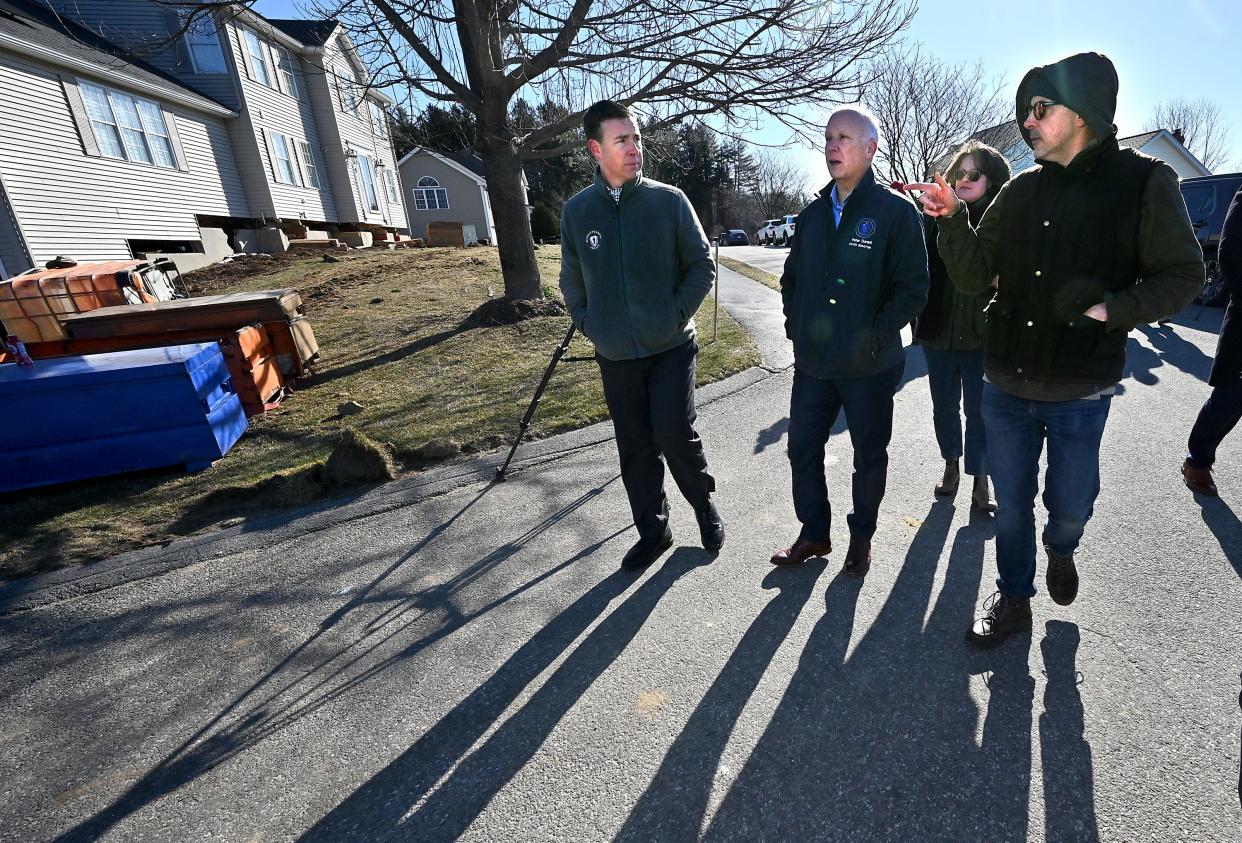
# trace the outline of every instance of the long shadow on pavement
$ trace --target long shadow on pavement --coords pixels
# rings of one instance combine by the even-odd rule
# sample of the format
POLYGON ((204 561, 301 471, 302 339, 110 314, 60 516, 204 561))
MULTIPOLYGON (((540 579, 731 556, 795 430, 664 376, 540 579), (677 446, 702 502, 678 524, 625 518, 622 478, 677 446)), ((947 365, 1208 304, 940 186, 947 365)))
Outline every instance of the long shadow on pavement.
POLYGON ((625 649, 660 601, 681 577, 712 560, 703 550, 680 547, 587 636, 524 705, 507 720, 475 751, 466 755, 473 743, 490 729, 516 697, 631 585, 636 575, 623 569, 615 572, 560 613, 515 652, 501 668, 395 760, 358 789, 299 839, 310 841, 367 840, 453 840, 466 830, 500 789, 527 763, 566 713, 625 649), (406 818, 415 805, 427 794, 427 800, 406 818), (436 788, 436 782, 452 769, 450 776, 436 788))
POLYGON ((778 591, 753 622, 666 755, 651 783, 631 812, 616 839, 642 841, 661 839, 688 840, 697 838, 707 806, 718 763, 739 716, 801 612, 827 563, 819 558, 795 569, 775 568, 764 578, 762 587, 778 591))
POLYGON ((825 614, 810 634, 797 669, 768 726, 708 828, 706 838, 713 840, 860 840, 1019 839, 1025 836, 1028 814, 1034 681, 1027 668, 1030 636, 1018 636, 998 650, 983 654, 971 652, 961 638, 973 615, 990 519, 975 520, 957 531, 939 598, 924 624, 937 569, 954 511, 950 503, 936 502, 917 532, 892 590, 873 624, 849 652, 860 584, 840 576, 827 589, 825 614), (979 709, 970 694, 971 676, 990 672, 990 693, 981 730, 979 709))
POLYGON ((1183 372, 1202 381, 1206 382, 1211 369, 1213 358, 1205 353, 1196 345, 1178 335, 1171 325, 1139 325, 1138 329, 1158 351, 1160 360, 1167 362, 1183 372))
POLYGON ((520 537, 500 546, 444 584, 412 594, 378 593, 379 585, 442 534, 488 493, 490 485, 429 533, 320 624, 319 629, 187 739, 111 805, 56 838, 63 841, 96 839, 124 819, 379 675, 395 663, 416 654, 594 552, 623 531, 607 536, 480 608, 465 614, 456 611, 448 598, 488 572, 600 493, 620 475, 590 490, 523 533, 520 537), (356 640, 329 648, 332 653, 309 666, 298 664, 302 656, 325 646, 326 638, 348 614, 366 603, 391 601, 395 604, 365 625, 356 640), (432 629, 400 650, 358 669, 369 658, 429 620, 432 629))
POLYGON ((1078 689, 1082 676, 1074 667, 1081 635, 1076 624, 1053 620, 1047 622, 1045 635, 1040 645, 1045 667, 1044 711, 1039 718, 1039 726, 1045 809, 1045 839, 1049 841, 1068 840, 1090 842, 1099 840, 1098 824, 1094 809, 1094 779, 1091 749, 1084 736, 1084 708, 1078 689))
POLYGON ((1221 498, 1195 494, 1196 503, 1200 506, 1203 520, 1212 532, 1229 562, 1239 577, 1242 578, 1242 523, 1232 509, 1221 498))

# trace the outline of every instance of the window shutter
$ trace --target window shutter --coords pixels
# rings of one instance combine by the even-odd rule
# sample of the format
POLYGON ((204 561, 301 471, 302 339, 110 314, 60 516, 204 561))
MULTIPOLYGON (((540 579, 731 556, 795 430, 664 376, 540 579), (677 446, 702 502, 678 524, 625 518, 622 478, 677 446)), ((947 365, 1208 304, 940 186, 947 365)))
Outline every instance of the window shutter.
POLYGON ((100 153, 81 94, 73 77, 59 76, 70 112, 76 126, 79 138, 82 144, 84 154, 95 157, 99 157, 100 153))
POLYGON ((232 27, 231 31, 235 33, 237 38, 247 78, 253 80, 257 79, 252 66, 252 59, 245 30, 239 27, 232 27))
POLYGON ((179 136, 175 114, 167 108, 161 108, 169 140, 172 147, 177 167, 181 172, 188 172, 188 166, 179 136))
POLYGON ((280 180, 277 171, 277 165, 271 140, 269 131, 260 127, 260 132, 262 136, 265 148, 267 152, 268 158, 269 169, 271 173, 273 182, 279 182, 280 180))

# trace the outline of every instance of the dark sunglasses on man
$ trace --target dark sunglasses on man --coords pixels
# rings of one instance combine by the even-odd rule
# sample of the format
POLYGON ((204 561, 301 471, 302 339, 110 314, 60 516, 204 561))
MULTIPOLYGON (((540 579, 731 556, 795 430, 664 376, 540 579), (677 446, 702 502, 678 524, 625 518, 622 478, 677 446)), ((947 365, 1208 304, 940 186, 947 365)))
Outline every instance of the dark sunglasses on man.
POLYGON ((978 182, 983 176, 982 172, 976 169, 972 169, 967 171, 955 170, 949 173, 948 183, 954 184, 963 179, 971 183, 978 182))
POLYGON ((1027 112, 1029 115, 1033 115, 1036 121, 1042 121, 1046 115, 1048 109, 1053 106, 1060 104, 1050 100, 1038 101, 1028 107, 1027 112))

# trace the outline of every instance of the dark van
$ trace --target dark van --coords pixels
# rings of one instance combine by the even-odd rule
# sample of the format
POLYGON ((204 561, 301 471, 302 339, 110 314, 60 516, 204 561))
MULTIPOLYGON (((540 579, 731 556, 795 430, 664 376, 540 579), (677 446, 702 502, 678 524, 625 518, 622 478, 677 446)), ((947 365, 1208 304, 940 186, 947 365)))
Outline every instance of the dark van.
POLYGON ((1217 280, 1217 252, 1226 212, 1235 193, 1242 184, 1242 173, 1232 173, 1181 180, 1181 191, 1198 239, 1203 250, 1207 281, 1204 291, 1197 301, 1208 306, 1224 306, 1228 301, 1228 292, 1217 280))

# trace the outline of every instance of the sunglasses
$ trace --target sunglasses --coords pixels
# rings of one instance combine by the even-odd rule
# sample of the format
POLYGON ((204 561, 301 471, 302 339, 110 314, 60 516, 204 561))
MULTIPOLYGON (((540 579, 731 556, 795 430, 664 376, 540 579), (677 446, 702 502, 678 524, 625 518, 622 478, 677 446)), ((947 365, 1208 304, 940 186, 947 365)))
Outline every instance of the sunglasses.
POLYGON ((1042 121, 1046 115, 1048 108, 1060 104, 1054 101, 1047 100, 1037 102, 1028 107, 1027 111, 1028 115, 1033 115, 1036 121, 1042 121))
POLYGON ((949 175, 949 183, 955 183, 963 179, 971 183, 976 183, 985 175, 980 171, 976 169, 966 171, 956 170, 952 171, 949 175))

